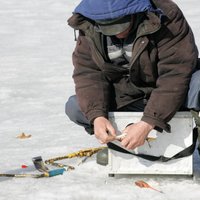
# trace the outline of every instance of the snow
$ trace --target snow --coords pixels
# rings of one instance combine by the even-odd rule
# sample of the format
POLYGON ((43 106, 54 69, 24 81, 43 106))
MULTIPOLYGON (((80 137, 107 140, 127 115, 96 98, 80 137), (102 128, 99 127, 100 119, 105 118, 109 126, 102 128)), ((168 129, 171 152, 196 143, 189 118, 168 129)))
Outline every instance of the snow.
MULTIPOLYGON (((0 135, 1 133, 0 145, 1 149, 0 154, 1 163, 0 168, 0 173, 11 173, 34 172, 31 159, 33 157, 41 155, 45 160, 57 156, 62 156, 68 153, 81 149, 100 146, 93 136, 88 136, 83 129, 74 124, 65 116, 64 109, 65 103, 69 96, 74 95, 74 85, 71 77, 73 69, 71 58, 72 51, 75 45, 73 30, 67 26, 67 21, 79 0, 70 1, 68 0, 33 0, 7 0, 0 2, 0 109, 0 135), (30 139, 20 140, 15 137, 23 132, 33 135, 30 139), (27 170, 21 169, 22 164, 30 166, 27 170)), ((41 200, 45 199, 52 200, 66 200, 93 199, 97 200, 108 199, 125 199, 129 200, 138 199, 181 199, 194 200, 199 198, 200 194, 199 186, 200 174, 200 159, 195 151, 194 162, 195 180, 186 177, 132 176, 125 176, 113 178, 108 178, 108 168, 96 164, 94 156, 90 159, 78 167, 75 161, 74 162, 76 169, 73 171, 66 172, 61 176, 57 176, 52 178, 36 179, 27 178, 21 179, 0 177, 0 200, 41 200), (164 194, 148 189, 142 189, 135 186, 134 181, 141 179, 158 189, 163 191, 164 194)), ((199 10, 200 2, 197 0, 175 0, 183 10, 188 21, 193 29, 198 47, 200 47, 200 17, 199 10)))

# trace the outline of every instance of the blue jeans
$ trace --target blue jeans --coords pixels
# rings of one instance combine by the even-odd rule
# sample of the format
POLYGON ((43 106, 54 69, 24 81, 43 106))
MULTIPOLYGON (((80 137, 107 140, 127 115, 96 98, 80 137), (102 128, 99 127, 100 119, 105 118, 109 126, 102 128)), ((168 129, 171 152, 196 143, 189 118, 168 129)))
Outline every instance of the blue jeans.
MULTIPOLYGON (((79 125, 83 126, 85 129, 89 134, 93 134, 93 128, 92 126, 84 115, 81 111, 77 101, 77 99, 75 95, 73 96, 71 96, 68 100, 65 107, 65 111, 70 120, 74 122, 79 125)), ((200 110, 200 70, 197 70, 192 76, 188 93, 184 107, 189 109, 200 110)), ((117 111, 133 111, 137 112, 141 111, 141 113, 144 109, 145 105, 143 100, 140 100, 124 107, 117 111)))
POLYGON ((188 93, 187 98, 185 103, 185 107, 199 111, 200 111, 200 70, 197 70, 197 71, 193 73, 192 78, 190 82, 189 90, 188 93))
MULTIPOLYGON (((71 121, 72 121, 79 125, 84 127, 86 131, 90 134, 93 134, 93 128, 92 126, 84 115, 81 111, 81 110, 78 103, 76 95, 70 96, 65 106, 65 112, 71 121)), ((145 105, 143 100, 140 100, 124 107, 119 110, 115 110, 118 111, 134 111, 136 112, 141 111, 141 113, 144 109, 145 105)))

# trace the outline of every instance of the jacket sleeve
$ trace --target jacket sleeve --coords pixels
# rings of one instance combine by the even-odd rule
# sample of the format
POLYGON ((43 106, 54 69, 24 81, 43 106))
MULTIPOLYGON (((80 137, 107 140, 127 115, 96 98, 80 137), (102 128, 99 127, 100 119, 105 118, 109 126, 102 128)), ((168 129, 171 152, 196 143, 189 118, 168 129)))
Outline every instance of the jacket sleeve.
POLYGON ((189 83, 191 76, 193 70, 196 65, 198 54, 195 43, 194 39, 193 34, 182 13, 178 8, 174 8, 167 14, 168 22, 164 24, 160 30, 159 35, 157 46, 158 50, 158 62, 157 66, 158 70, 158 78, 156 84, 156 88, 152 92, 149 100, 145 108, 144 113, 142 120, 154 125, 170 133, 170 127, 167 123, 175 114, 183 104, 188 90, 189 83))
POLYGON ((73 77, 75 84, 76 93, 80 107, 82 111, 88 120, 92 123, 95 118, 101 116, 107 117, 109 101, 109 84, 105 78, 102 72, 92 58, 90 44, 89 46, 88 41, 85 36, 79 35, 77 42, 76 47, 73 53, 73 62, 74 68, 73 77))

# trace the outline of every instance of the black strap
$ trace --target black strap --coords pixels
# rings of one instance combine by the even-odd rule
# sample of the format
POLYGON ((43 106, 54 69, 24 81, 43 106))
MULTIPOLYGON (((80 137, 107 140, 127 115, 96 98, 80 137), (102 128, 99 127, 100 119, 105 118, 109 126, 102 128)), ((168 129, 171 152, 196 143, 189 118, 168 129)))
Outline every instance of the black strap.
POLYGON ((113 143, 108 143, 108 148, 119 152, 133 155, 150 161, 156 161, 167 162, 167 161, 176 159, 181 158, 192 155, 195 149, 196 145, 197 138, 198 136, 198 132, 197 128, 194 128, 193 131, 193 144, 183 150, 171 157, 167 157, 160 155, 162 156, 156 156, 144 154, 137 154, 130 152, 123 148, 113 143))

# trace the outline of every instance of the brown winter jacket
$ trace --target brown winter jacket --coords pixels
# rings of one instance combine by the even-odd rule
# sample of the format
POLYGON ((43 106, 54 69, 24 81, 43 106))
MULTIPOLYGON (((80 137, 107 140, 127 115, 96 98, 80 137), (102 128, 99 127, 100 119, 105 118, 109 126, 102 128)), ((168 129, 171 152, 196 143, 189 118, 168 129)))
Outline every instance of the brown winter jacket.
POLYGON ((170 128, 167 123, 179 109, 184 102, 187 93, 192 71, 196 65, 197 61, 198 53, 192 32, 182 13, 176 4, 170 0, 153 0, 154 5, 162 10, 164 14, 161 19, 155 14, 150 12, 146 13, 146 18, 138 27, 136 36, 133 47, 132 58, 129 72, 118 66, 116 66, 108 62, 107 56, 105 51, 106 47, 104 42, 105 36, 95 30, 94 22, 78 14, 74 14, 68 21, 70 26, 79 31, 79 36, 73 56, 74 71, 73 76, 75 82, 76 92, 81 109, 85 115, 92 123, 95 118, 101 116, 107 117, 109 110, 122 108, 124 106, 139 99, 146 98, 148 101, 143 114, 142 120, 148 123, 156 126, 169 132, 170 128))

